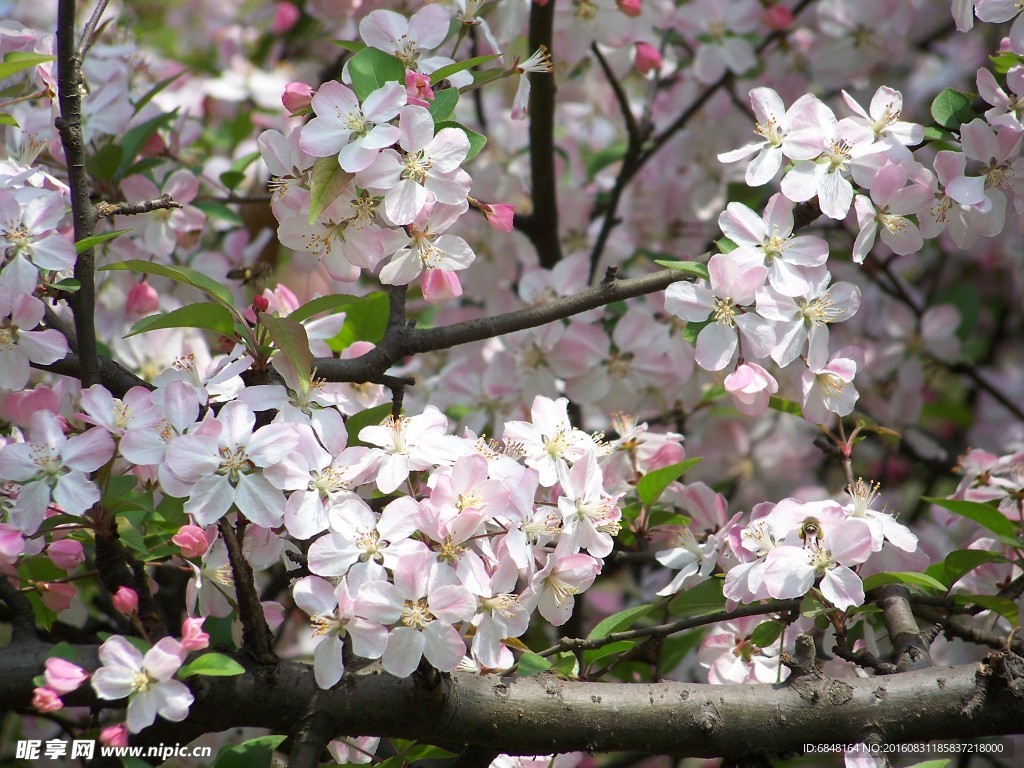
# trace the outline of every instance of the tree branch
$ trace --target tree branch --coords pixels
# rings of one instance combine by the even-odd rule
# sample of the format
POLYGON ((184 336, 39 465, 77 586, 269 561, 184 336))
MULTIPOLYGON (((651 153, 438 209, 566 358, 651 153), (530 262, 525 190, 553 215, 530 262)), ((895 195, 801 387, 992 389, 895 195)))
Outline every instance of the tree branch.
MULTIPOLYGON (((318 709, 331 717, 339 732, 467 744, 514 754, 542 754, 580 750, 596 752, 619 751, 725 758, 800 752, 811 734, 827 733, 829 742, 858 742, 875 735, 896 743, 971 738, 1018 733, 1024 717, 1019 658, 1000 651, 981 664, 906 672, 880 678, 832 679, 819 674, 805 674, 779 685, 746 684, 716 686, 690 683, 620 684, 571 682, 546 673, 530 678, 501 678, 456 672, 429 689, 416 675, 402 680, 386 674, 374 663, 355 672, 350 668, 337 687, 319 692, 309 666, 292 662, 251 666, 244 675, 232 677, 195 677, 188 681, 196 697, 187 720, 178 724, 161 721, 132 741, 137 744, 175 740, 183 742, 205 732, 248 726, 284 733, 309 712, 309 702, 316 696, 318 709)), ((50 646, 33 643, 8 647, 0 683, 0 706, 28 706, 32 696, 32 677, 39 673, 50 646)), ((111 708, 118 703, 96 700, 86 691, 69 695, 69 703, 111 708)), ((95 647, 80 647, 81 664, 95 670, 95 647)))
MULTIPOLYGON (((354 359, 320 358, 314 363, 319 376, 334 382, 354 382, 379 381, 387 369, 408 355, 444 349, 540 326, 618 301, 663 290, 675 282, 694 279, 692 275, 679 271, 666 269, 636 278, 612 281, 541 306, 532 307, 488 318, 472 320, 432 329, 414 330, 404 326, 390 328, 378 346, 364 355, 354 359)), ((697 260, 706 260, 704 255, 697 260)))
POLYGON ((20 643, 38 639, 38 635, 33 608, 30 602, 24 594, 12 585, 6 575, 0 575, 0 598, 8 607, 11 613, 12 643, 20 643))
MULTIPOLYGON (((79 50, 75 50, 75 0, 58 0, 57 45, 58 92, 60 115, 55 122, 64 149, 70 192, 75 242, 93 235, 97 215, 90 200, 89 183, 85 167, 86 159, 85 145, 82 129, 82 91, 84 83, 81 65, 83 55, 89 44, 88 40, 106 4, 101 2, 88 25, 79 50)), ((80 363, 80 377, 83 389, 101 381, 95 326, 95 265, 93 249, 88 249, 77 256, 74 274, 80 285, 79 289, 69 300, 74 316, 80 363)))
POLYGON ((902 671, 927 667, 931 664, 928 648, 924 643, 909 600, 909 591, 905 586, 898 584, 888 584, 877 588, 875 602, 881 610, 884 623, 894 650, 894 661, 898 670, 902 671))
POLYGON ((181 209, 183 205, 173 200, 170 194, 165 193, 159 198, 132 203, 127 202, 111 203, 101 202, 96 205, 95 210, 97 218, 110 217, 117 215, 138 215, 158 210, 181 209))
POLYGON ((241 538, 244 534, 244 522, 240 517, 237 531, 225 517, 219 521, 219 530, 225 542, 233 578, 238 608, 238 616, 242 624, 243 636, 243 648, 251 654, 254 659, 263 664, 272 663, 277 657, 273 647, 274 638, 267 624, 254 583, 253 572, 243 553, 241 538))
MULTIPOLYGON (((558 217, 556 161, 554 138, 556 84, 552 73, 530 73, 529 132, 530 146, 532 212, 527 216, 518 217, 517 225, 530 239, 537 251, 541 266, 549 270, 562 259, 558 217)), ((542 44, 551 51, 556 0, 543 3, 531 3, 528 47, 531 52, 539 49, 542 44)))

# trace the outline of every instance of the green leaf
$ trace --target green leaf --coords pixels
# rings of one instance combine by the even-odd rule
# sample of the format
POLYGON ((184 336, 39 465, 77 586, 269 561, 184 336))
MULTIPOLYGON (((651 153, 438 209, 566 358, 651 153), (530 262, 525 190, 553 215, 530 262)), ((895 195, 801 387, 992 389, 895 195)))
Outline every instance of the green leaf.
POLYGON ((985 563, 1005 563, 1009 560, 1001 553, 978 549, 955 550, 947 555, 942 565, 945 577, 941 579, 947 587, 951 587, 966 574, 985 563))
POLYGON ((996 55, 989 56, 995 70, 999 74, 1005 75, 1012 68, 1019 65, 1024 64, 1024 56, 1018 55, 1009 51, 1005 51, 996 55))
POLYGON ((354 53, 358 53, 367 47, 363 41, 359 40, 352 41, 338 40, 332 40, 331 43, 339 47, 354 53))
POLYGON ((391 413, 392 407, 390 403, 386 403, 363 411, 346 418, 346 426, 348 433, 348 446, 366 446, 366 443, 361 442, 358 437, 359 433, 364 427, 379 425, 391 413))
POLYGON ((556 654, 555 659, 551 665, 551 670, 569 678, 574 678, 578 677, 580 670, 579 661, 576 655, 569 651, 564 651, 556 654))
POLYGON ((1016 527, 1001 511, 989 505, 971 501, 925 497, 923 500, 941 507, 973 521, 985 528, 1001 536, 1014 537, 1019 533, 1016 527))
POLYGON ((720 578, 711 578, 683 592, 678 593, 671 601, 668 606, 670 614, 677 616, 696 616, 709 614, 722 610, 726 604, 722 591, 724 580, 720 578))
POLYGON ((240 227, 244 226, 244 222, 238 213, 227 205, 221 202, 212 200, 205 200, 203 201, 194 201, 191 205, 201 211, 209 218, 213 220, 222 222, 236 227, 240 227))
POLYGON ((12 115, 4 113, 0 113, 0 126, 7 125, 5 126, 20 127, 16 119, 12 115))
POLYGON ((340 352, 356 341, 367 341, 376 344, 382 339, 387 328, 390 303, 388 295, 383 292, 377 292, 358 298, 349 297, 349 302, 338 305, 337 310, 346 312, 346 319, 341 331, 326 342, 333 351, 340 352))
POLYGON ((186 305, 177 309, 147 317, 135 323, 125 337, 126 338, 153 330, 170 328, 189 327, 211 331, 221 336, 231 337, 235 331, 233 314, 227 308, 220 304, 209 302, 199 302, 186 305))
POLYGON ((212 278, 191 268, 158 264, 143 260, 133 259, 100 267, 100 271, 129 271, 160 276, 196 288, 231 309, 234 309, 234 300, 229 290, 212 278))
POLYGON ((486 137, 474 131, 455 121, 444 121, 435 124, 435 134, 445 128, 456 128, 462 130, 467 136, 469 140, 470 146, 467 156, 463 162, 469 162, 481 151, 486 143, 486 137))
POLYGON ((172 121, 177 118, 177 109, 170 112, 162 114, 148 120, 126 132, 121 142, 123 153, 117 176, 124 176, 131 166, 142 147, 159 129, 168 127, 172 121))
POLYGON ((193 661, 181 667, 177 674, 178 679, 184 679, 196 675, 214 676, 219 677, 243 675, 245 670, 238 662, 228 656, 218 653, 206 653, 193 661))
POLYGON ((655 604, 646 604, 625 609, 605 618, 597 624, 586 638, 591 640, 603 638, 610 634, 628 629, 640 619, 648 614, 655 608, 655 604))
POLYGON ((759 624, 750 635, 751 642, 760 648, 767 648, 773 645, 782 634, 784 627, 780 622, 774 621, 766 621, 759 624))
POLYGON ((178 79, 190 71, 184 68, 181 72, 163 79, 150 88, 134 105, 134 113, 137 114, 157 95, 178 79))
POLYGON ((80 281, 73 278, 65 278, 52 285, 53 288, 67 293, 73 293, 78 291, 81 287, 80 281))
POLYGON ((945 768, 952 762, 951 759, 936 759, 919 762, 905 768, 945 768))
POLYGON ((523 654, 519 661, 517 672, 517 677, 530 677, 552 668, 552 663, 543 657, 531 652, 528 652, 523 654))
MULTIPOLYGON (((308 337, 304 326, 299 322, 291 318, 278 318, 266 313, 260 313, 259 318, 279 353, 284 356, 294 375, 290 384, 300 386, 302 392, 308 392, 311 382, 314 357, 310 349, 308 337)), ((287 381, 290 376, 285 376, 287 381)))
POLYGON ((974 605, 996 612, 1008 619, 1015 626, 1020 626, 1019 609, 1015 601, 1008 598, 995 595, 982 595, 956 594, 952 596, 954 603, 967 606, 974 605))
POLYGON ((715 241, 715 245, 719 248, 720 253, 727 254, 734 250, 738 247, 736 243, 725 237, 723 237, 715 241))
POLYGON ((405 83, 405 66, 399 59, 376 48, 366 47, 354 55, 348 62, 348 71, 351 76, 353 89, 361 102, 365 100, 369 95, 389 82, 405 83))
POLYGON ((245 178, 245 174, 239 171, 229 170, 220 174, 220 181, 228 190, 234 190, 237 186, 243 182, 245 178))
POLYGON ((350 181, 354 178, 354 174, 344 171, 339 165, 337 156, 333 155, 327 157, 317 158, 312 167, 310 182, 310 203, 309 222, 311 226, 317 222, 324 210, 340 196, 350 181))
POLYGON ((436 125, 437 123, 449 120, 453 117, 455 109, 459 99, 459 89, 451 88, 436 91, 434 100, 430 104, 429 111, 436 125))
POLYGON ((494 55, 479 56, 444 66, 431 73, 430 78, 430 83, 432 86, 458 73, 477 66, 494 60, 500 57, 499 53, 494 55))
POLYGON ((240 744, 222 747, 218 752, 210 768, 269 768, 273 751, 287 738, 283 735, 269 735, 248 740, 240 744))
POLYGON ((584 662, 588 665, 594 665, 599 661, 611 656, 617 656, 630 650, 639 644, 639 640, 623 640, 610 643, 599 648, 585 651, 584 654, 584 662))
POLYGON ((667 268, 691 274, 704 279, 709 279, 709 273, 706 265, 698 262, 675 261, 671 261, 656 259, 655 263, 667 268))
POLYGON ((426 744, 414 744, 407 749, 404 753, 405 762, 410 762, 427 759, 448 759, 456 757, 454 753, 432 745, 426 744))
POLYGON ((589 155, 586 162, 586 168, 587 178, 592 180, 604 168, 622 160, 626 153, 628 148, 628 143, 624 141, 620 141, 612 143, 589 155))
POLYGON ((865 579, 863 585, 865 592, 886 584, 897 583, 917 586, 942 592, 946 592, 947 588, 942 582, 924 573, 908 572, 884 572, 874 574, 865 579))
POLYGON ((114 179, 120 169, 124 155, 124 150, 119 144, 109 143, 102 147, 88 158, 86 162, 86 170, 95 178, 102 181, 110 181, 114 179))
POLYGON ((334 314, 353 302, 354 297, 343 294, 331 294, 315 298, 291 312, 288 317, 293 320, 300 322, 322 313, 334 314))
POLYGON ((931 105, 931 115, 938 125, 951 130, 958 130, 962 124, 970 122, 973 117, 971 106, 972 99, 969 95, 951 88, 946 88, 936 96, 931 105))
POLYGON ((80 655, 77 649, 72 645, 65 641, 61 641, 51 648, 48 657, 51 658, 59 658, 74 663, 78 663, 80 655))
POLYGON ((101 243, 117 238, 121 235, 132 231, 131 227, 90 236, 83 239, 75 243, 76 254, 81 254, 101 243))
POLYGON ((655 504, 669 484, 673 482, 688 470, 702 460, 698 457, 657 469, 644 475, 637 483, 637 494, 644 506, 648 508, 655 504))
POLYGON ((47 55, 28 52, 9 52, 4 55, 3 61, 0 65, 0 79, 3 79, 46 62, 54 61, 56 57, 52 55, 47 55))
POLYGON ((773 396, 769 398, 769 407, 773 409, 799 417, 803 419, 803 414, 801 406, 796 402, 780 397, 773 396))

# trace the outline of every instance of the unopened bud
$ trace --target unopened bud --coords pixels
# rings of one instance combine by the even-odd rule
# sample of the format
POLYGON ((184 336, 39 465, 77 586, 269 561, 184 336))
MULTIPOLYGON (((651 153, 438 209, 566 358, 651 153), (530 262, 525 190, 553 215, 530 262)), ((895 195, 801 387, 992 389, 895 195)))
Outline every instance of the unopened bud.
POLYGON ((138 612, 138 596, 135 590, 125 586, 121 586, 117 591, 113 597, 113 603, 116 609, 125 616, 131 616, 138 612))
POLYGON ((635 67, 638 72, 645 75, 653 71, 657 71, 662 67, 663 59, 658 49, 646 42, 638 42, 636 45, 635 67))
POLYGON ((296 81, 287 84, 282 95, 282 102, 286 110, 293 116, 297 116, 309 113, 312 109, 311 104, 311 100, 314 94, 314 89, 308 84, 296 81))

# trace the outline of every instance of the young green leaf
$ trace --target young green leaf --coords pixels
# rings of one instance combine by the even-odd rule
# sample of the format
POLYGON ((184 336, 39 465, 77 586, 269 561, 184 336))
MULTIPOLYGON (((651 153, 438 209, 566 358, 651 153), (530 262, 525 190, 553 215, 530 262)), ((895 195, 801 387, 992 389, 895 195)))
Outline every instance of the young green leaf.
POLYGON ((466 134, 469 140, 470 146, 468 154, 463 162, 469 162, 482 150, 486 143, 487 139, 482 135, 474 131, 455 121, 448 120, 435 124, 435 133, 445 128, 451 127, 460 129, 466 134))
POLYGON ((0 80, 11 76, 25 70, 46 62, 54 61, 56 57, 52 55, 48 55, 29 52, 22 52, 12 51, 4 55, 3 61, 0 65, 0 80))
POLYGON ((399 59, 376 48, 366 47, 354 55, 348 62, 348 72, 351 77, 353 89, 361 102, 365 100, 369 95, 389 82, 396 82, 405 83, 405 66, 399 59))
POLYGON ((222 336, 232 337, 235 331, 233 314, 227 308, 220 304, 209 302, 192 303, 171 311, 146 317, 134 324, 125 338, 154 330, 170 328, 187 327, 197 328, 210 331, 222 336))
POLYGON ((517 669, 517 676, 522 677, 530 677, 552 668, 552 663, 545 658, 531 652, 532 653, 524 653, 520 659, 517 669))
POLYGON ((1013 537, 1018 533, 1015 526, 1001 511, 987 504, 964 500, 924 497, 923 500, 941 507, 973 521, 985 528, 1001 536, 1013 537))
POLYGON ((195 675, 218 676, 235 676, 244 674, 245 670, 238 662, 228 656, 218 653, 206 653, 188 664, 181 667, 176 675, 181 680, 195 675))
POLYGON ((212 278, 191 268, 179 266, 165 265, 143 260, 134 259, 99 267, 100 271, 131 271, 160 276, 196 288, 230 309, 234 311, 234 300, 229 290, 212 278))
POLYGON ((75 243, 76 254, 81 254, 101 243, 114 239, 125 233, 132 231, 131 228, 127 228, 90 236, 83 239, 75 243))
POLYGON ((677 479, 687 471, 702 460, 698 457, 674 464, 649 472, 640 479, 637 484, 637 494, 643 504, 648 508, 655 504, 669 484, 677 479))
POLYGON ((291 318, 279 318, 262 312, 259 317, 262 324, 270 336, 278 353, 284 355, 294 375, 295 382, 306 392, 310 387, 314 357, 310 349, 308 337, 304 326, 299 322, 291 318))
POLYGON ((430 74, 430 84, 433 86, 457 73, 500 58, 500 54, 487 55, 475 57, 462 61, 441 67, 430 74))
POLYGON ((311 226, 317 222, 324 210, 340 196, 350 181, 354 178, 354 174, 346 172, 340 167, 337 156, 317 158, 313 165, 310 180, 310 203, 309 222, 311 226))
POLYGON ((951 88, 946 88, 936 96, 931 105, 931 115, 938 125, 951 130, 958 130, 962 124, 970 122, 973 118, 971 107, 971 96, 951 88))

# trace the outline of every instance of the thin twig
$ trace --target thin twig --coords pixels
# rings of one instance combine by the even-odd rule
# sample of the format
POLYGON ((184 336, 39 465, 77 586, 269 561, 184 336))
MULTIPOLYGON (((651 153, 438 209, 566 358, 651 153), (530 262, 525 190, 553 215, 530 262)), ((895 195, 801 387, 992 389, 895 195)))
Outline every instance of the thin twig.
POLYGON ((174 201, 170 194, 165 193, 159 198, 132 203, 127 202, 111 203, 101 202, 96 205, 95 211, 98 218, 111 217, 117 215, 136 215, 164 209, 178 209, 183 208, 182 204, 174 201))

